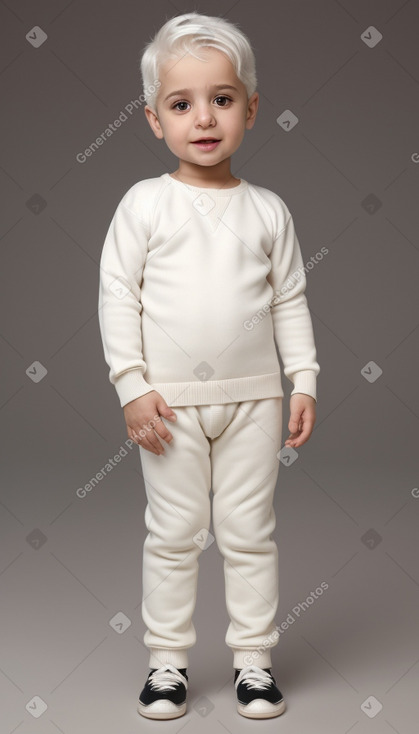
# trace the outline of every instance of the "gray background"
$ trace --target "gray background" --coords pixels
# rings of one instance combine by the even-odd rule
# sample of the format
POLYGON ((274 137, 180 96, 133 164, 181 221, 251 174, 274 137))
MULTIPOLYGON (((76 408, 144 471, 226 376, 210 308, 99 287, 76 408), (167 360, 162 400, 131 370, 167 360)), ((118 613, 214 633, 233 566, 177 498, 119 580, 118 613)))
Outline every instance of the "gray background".
MULTIPOLYGON (((419 572, 418 567, 418 258, 419 97, 418 3, 411 0, 207 2, 102 2, 9 0, 0 4, 1 43, 2 155, 0 180, 3 209, 1 225, 1 527, 0 593, 1 639, 0 681, 2 734, 123 733, 152 730, 237 732, 261 727, 285 732, 411 734, 417 730, 419 572), (100 252, 113 212, 126 190, 138 180, 176 170, 177 161, 151 131, 141 107, 82 165, 75 160, 142 90, 138 66, 142 48, 169 17, 192 10, 228 17, 248 33, 255 51, 261 101, 256 123, 233 158, 232 174, 276 191, 291 208, 305 263, 325 245, 330 253, 308 273, 307 288, 320 365, 316 429, 290 466, 281 463, 275 500, 280 567, 279 624, 324 581, 329 587, 282 635, 273 651, 273 671, 289 707, 282 717, 261 722, 242 718, 236 711, 231 651, 223 642, 228 623, 224 594, 223 561, 215 542, 202 552, 194 622, 199 640, 190 651, 188 714, 171 722, 146 721, 135 710, 148 668, 141 611, 141 570, 145 500, 138 449, 134 448, 84 499, 75 494, 127 441, 124 418, 103 357, 97 310, 100 252), (25 37, 35 25, 43 29, 48 39, 36 49, 25 37), (276 120, 287 109, 300 119, 288 133, 276 120), (362 40, 371 25, 383 35, 373 48, 362 40), (383 707, 373 718, 363 711, 372 695, 383 707), (132 622, 117 632, 110 622, 120 611, 132 622), (30 711, 36 695, 49 707, 36 719, 30 711), (48 371, 37 383, 31 376, 36 361, 48 371)), ((285 378, 283 441, 288 434, 290 382, 285 378)))

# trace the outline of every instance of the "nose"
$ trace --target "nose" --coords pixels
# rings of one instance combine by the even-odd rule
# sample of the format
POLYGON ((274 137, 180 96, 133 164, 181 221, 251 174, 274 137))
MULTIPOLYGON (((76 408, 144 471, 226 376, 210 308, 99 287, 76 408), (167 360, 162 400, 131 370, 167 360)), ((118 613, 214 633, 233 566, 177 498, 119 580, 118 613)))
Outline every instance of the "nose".
POLYGON ((206 127, 214 123, 215 119, 213 109, 212 111, 211 105, 205 102, 201 102, 196 105, 195 112, 195 123, 200 125, 206 127))

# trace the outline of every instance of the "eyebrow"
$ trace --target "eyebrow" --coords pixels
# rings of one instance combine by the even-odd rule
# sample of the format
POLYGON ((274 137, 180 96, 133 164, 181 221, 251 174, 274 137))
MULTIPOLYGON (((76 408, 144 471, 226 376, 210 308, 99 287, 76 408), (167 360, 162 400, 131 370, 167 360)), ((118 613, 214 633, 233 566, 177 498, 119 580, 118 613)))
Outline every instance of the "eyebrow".
MULTIPOLYGON (((165 102, 166 101, 170 98, 179 95, 183 95, 188 94, 192 91, 189 89, 182 89, 170 93, 165 97, 163 101, 165 102)), ((231 89, 238 92, 237 88, 232 85, 226 84, 218 84, 220 85, 215 85, 211 88, 214 90, 227 89, 231 89)))

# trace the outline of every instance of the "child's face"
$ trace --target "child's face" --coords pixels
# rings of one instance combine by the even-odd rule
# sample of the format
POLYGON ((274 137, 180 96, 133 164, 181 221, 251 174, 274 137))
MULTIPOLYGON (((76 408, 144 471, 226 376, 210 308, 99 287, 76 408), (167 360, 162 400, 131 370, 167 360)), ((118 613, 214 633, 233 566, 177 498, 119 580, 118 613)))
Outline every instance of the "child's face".
POLYGON ((173 154, 179 158, 180 169, 203 167, 199 172, 205 177, 205 167, 213 167, 223 170, 230 164, 229 158, 240 146, 246 130, 253 127, 258 105, 259 95, 255 92, 248 101, 246 88, 238 78, 228 57, 220 51, 211 47, 199 48, 198 53, 209 60, 202 61, 189 54, 170 61, 160 67, 159 78, 161 82, 157 102, 157 117, 147 105, 144 111, 156 137, 165 139, 166 143, 173 154), (195 141, 204 138, 214 138, 219 140, 218 144, 207 147, 197 145, 195 141))

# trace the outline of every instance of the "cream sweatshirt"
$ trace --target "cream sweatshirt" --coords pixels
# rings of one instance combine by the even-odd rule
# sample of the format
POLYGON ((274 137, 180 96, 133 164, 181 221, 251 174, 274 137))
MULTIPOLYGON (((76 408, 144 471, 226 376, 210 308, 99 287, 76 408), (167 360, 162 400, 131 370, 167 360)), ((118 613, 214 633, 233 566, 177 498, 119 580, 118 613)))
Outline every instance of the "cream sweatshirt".
POLYGON ((100 262, 99 321, 105 359, 110 369, 109 380, 115 387, 121 406, 153 390, 158 391, 170 407, 235 402, 284 395, 278 353, 282 361, 285 376, 294 384, 291 394, 304 393, 316 398, 316 379, 319 372, 311 318, 305 294, 306 278, 299 244, 291 215, 285 203, 276 193, 242 179, 237 187, 219 189, 191 186, 164 173, 160 176, 139 181, 126 192, 116 209, 105 239, 100 262))

